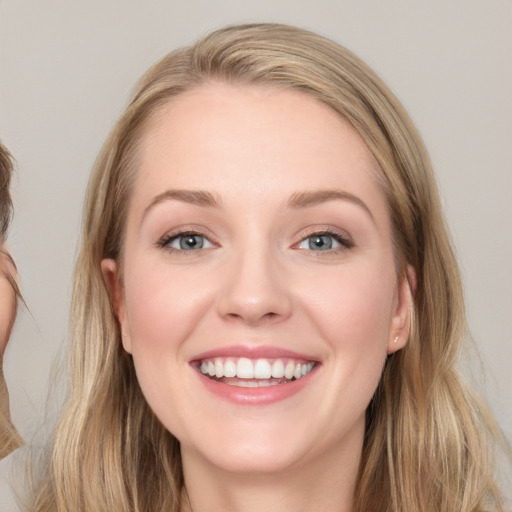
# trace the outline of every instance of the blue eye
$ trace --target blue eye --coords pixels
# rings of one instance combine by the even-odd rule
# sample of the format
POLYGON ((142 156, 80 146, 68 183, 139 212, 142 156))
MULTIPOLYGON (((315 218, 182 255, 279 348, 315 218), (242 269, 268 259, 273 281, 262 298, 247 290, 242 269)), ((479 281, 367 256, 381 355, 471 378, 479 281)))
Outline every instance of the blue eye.
POLYGON ((297 246, 297 248, 318 252, 323 251, 335 251, 341 248, 352 248, 353 243, 339 234, 338 233, 320 232, 311 235, 303 239, 297 246))
POLYGON ((202 248, 204 244, 204 238, 198 235, 190 234, 192 235, 183 235, 176 238, 170 245, 173 247, 178 248, 182 250, 193 250, 202 248))
POLYGON ((325 235, 320 236, 308 237, 308 245, 309 249, 314 250, 331 250, 336 243, 331 236, 325 235))
POLYGON ((204 236, 196 233, 181 233, 181 234, 170 236, 160 242, 161 246, 169 249, 183 251, 192 251, 212 247, 212 243, 204 236))
POLYGON ((299 248, 303 249, 307 249, 315 251, 323 251, 330 250, 340 245, 332 236, 328 235, 314 235, 309 237, 304 240, 299 244, 299 248))

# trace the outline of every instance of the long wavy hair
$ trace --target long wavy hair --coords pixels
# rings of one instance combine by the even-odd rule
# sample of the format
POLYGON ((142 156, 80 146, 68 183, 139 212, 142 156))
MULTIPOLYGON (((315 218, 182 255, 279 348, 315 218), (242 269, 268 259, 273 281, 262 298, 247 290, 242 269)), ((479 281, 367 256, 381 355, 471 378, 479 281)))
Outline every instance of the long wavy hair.
POLYGON ((238 84, 258 84, 300 91, 328 105, 355 128, 380 165, 378 180, 389 205, 398 273, 403 277, 408 264, 415 268, 417 278, 410 336, 405 348, 389 357, 377 390, 367 412, 366 432, 354 500, 354 511, 419 512, 503 510, 493 471, 493 449, 502 437, 483 403, 463 383, 456 368, 457 357, 467 336, 463 298, 459 273, 447 232, 429 159, 419 136, 402 106, 370 68, 346 49, 318 35, 295 27, 271 24, 231 26, 209 34, 193 45, 170 53, 142 77, 125 112, 114 127, 97 160, 89 183, 84 212, 81 248, 75 270, 70 333, 70 393, 53 439, 50 457, 43 479, 36 484, 30 510, 59 512, 134 511, 138 512, 179 511, 183 481, 179 442, 158 422, 140 391, 131 357, 122 348, 119 329, 100 268, 102 258, 119 258, 123 248, 123 237, 133 178, 138 169, 139 146, 148 122, 181 93, 214 81, 238 84))
MULTIPOLYGON (((8 228, 12 214, 12 202, 9 189, 13 168, 13 161, 11 156, 7 149, 0 143, 0 272, 3 278, 8 280, 16 296, 20 297, 19 290, 15 278, 8 270, 6 260, 10 260, 12 266, 13 264, 12 259, 3 247, 7 234, 8 228)), ((11 421, 9 407, 9 400, 7 388, 3 373, 3 355, 0 351, 0 459, 5 457, 17 448, 22 445, 22 439, 17 431, 11 421)))

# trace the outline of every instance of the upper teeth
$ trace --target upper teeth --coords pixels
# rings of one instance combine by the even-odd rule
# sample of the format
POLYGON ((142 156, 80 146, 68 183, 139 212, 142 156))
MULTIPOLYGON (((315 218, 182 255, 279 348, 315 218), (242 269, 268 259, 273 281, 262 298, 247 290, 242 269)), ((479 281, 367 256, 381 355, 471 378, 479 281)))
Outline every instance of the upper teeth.
POLYGON ((235 377, 245 379, 267 379, 274 378, 299 379, 311 372, 314 366, 314 362, 301 362, 291 359, 260 359, 254 360, 243 358, 219 358, 203 360, 200 365, 200 371, 205 375, 218 378, 227 377, 235 377))

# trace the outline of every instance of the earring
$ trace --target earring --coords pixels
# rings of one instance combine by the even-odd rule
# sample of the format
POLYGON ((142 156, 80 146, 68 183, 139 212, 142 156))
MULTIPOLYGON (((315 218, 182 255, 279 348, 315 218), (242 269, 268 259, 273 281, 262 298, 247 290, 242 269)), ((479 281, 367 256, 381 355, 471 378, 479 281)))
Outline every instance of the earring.
POLYGON ((397 335, 394 339, 394 343, 395 345, 398 341, 399 337, 397 335))

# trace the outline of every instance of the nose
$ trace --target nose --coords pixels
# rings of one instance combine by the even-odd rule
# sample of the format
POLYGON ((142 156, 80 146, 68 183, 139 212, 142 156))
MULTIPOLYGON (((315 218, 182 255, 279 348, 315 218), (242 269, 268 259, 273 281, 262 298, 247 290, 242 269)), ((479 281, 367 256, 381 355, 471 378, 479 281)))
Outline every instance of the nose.
POLYGON ((218 311, 220 316, 226 320, 244 323, 251 326, 278 323, 289 317, 292 310, 292 302, 287 283, 286 274, 275 259, 270 253, 249 251, 243 254, 238 254, 234 260, 228 263, 227 279, 218 297, 218 311))

